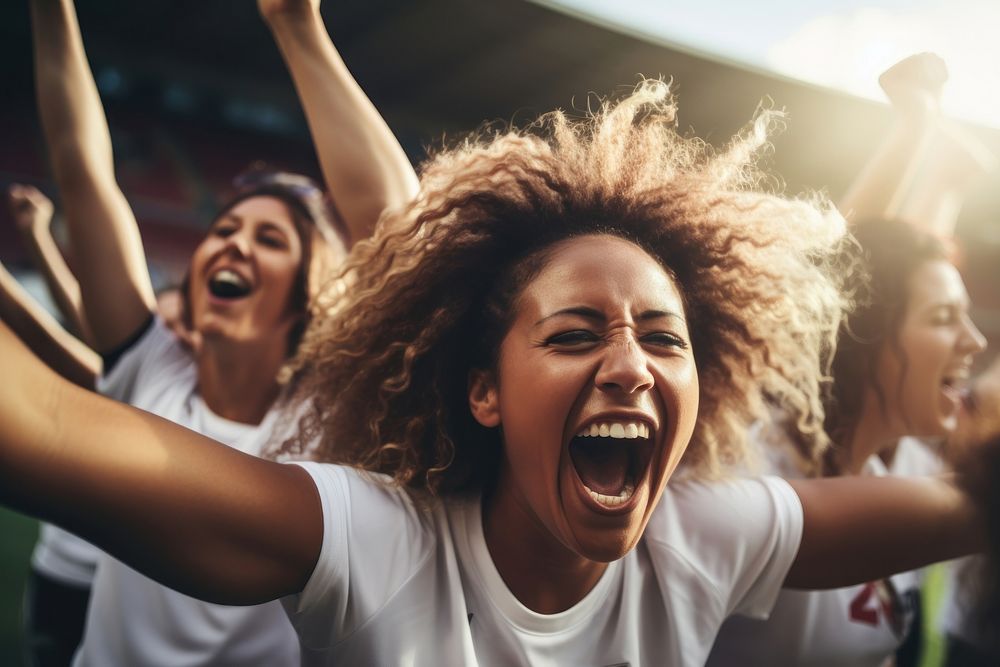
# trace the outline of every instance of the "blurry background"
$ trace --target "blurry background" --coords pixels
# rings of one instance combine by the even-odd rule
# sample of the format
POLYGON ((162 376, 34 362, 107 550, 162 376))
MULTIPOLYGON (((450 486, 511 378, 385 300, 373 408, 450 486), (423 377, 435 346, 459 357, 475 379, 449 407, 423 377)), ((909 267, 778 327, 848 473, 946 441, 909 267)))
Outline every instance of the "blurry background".
MULTIPOLYGON (((1000 156, 1000 3, 968 0, 925 2, 894 0, 841 2, 700 0, 695 3, 672 0, 347 0, 327 1, 323 13, 344 59, 416 163, 431 149, 489 121, 522 123, 555 106, 581 112, 599 96, 631 89, 640 75, 672 77, 680 105, 680 126, 714 143, 723 142, 750 119, 761 101, 789 112, 788 129, 776 138, 772 166, 791 192, 820 189, 838 199, 887 131, 892 116, 876 85, 877 75, 902 56, 929 49, 944 55, 952 74, 944 94, 945 109, 991 150, 1000 156)), ((306 127, 288 76, 252 0, 78 0, 78 12, 88 52, 111 123, 120 181, 139 219, 158 286, 178 281, 219 197, 233 176, 255 159, 319 177, 306 127)), ((33 98, 27 2, 19 0, 0 4, 0 188, 14 181, 36 184, 58 202, 45 161, 33 98)), ((1000 254, 1000 173, 981 180, 965 204, 958 229, 976 322, 993 341, 1000 344, 1000 291, 996 287, 1000 254)), ((17 631, 21 580, 34 536, 34 522, 0 511, 0 664, 18 664, 17 631)), ((48 298, 28 263, 3 201, 0 207, 0 259, 42 301, 48 298)))

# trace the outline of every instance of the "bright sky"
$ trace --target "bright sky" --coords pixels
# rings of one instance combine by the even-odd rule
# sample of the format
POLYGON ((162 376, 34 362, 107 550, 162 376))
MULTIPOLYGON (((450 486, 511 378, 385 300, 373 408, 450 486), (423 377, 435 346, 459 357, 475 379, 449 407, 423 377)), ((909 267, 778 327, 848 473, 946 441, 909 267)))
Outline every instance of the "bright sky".
POLYGON ((921 51, 933 51, 944 58, 951 74, 941 101, 947 114, 1000 128, 1000 1, 992 0, 783 0, 532 0, 642 37, 761 68, 790 77, 876 99, 885 99, 877 85, 877 75, 904 56, 921 51))

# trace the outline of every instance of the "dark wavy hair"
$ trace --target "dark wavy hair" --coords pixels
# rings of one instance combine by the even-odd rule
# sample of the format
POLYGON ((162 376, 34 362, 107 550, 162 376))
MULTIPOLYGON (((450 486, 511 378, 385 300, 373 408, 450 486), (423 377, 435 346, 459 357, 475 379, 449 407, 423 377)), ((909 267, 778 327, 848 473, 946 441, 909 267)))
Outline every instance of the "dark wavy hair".
POLYGON ((483 428, 469 414, 467 388, 470 370, 491 367, 516 311, 519 293, 545 265, 554 244, 579 235, 610 234, 635 242, 672 273, 683 295, 700 381, 700 416, 685 460, 689 474, 712 477, 754 455, 746 440, 748 423, 765 415, 763 396, 778 397, 820 454, 826 445, 820 391, 846 299, 840 281, 845 222, 830 204, 818 199, 789 199, 758 191, 767 179, 754 165, 779 114, 765 111, 722 152, 675 131, 675 107, 664 82, 646 81, 627 97, 577 121, 555 111, 526 129, 477 136, 435 156, 423 170, 421 195, 409 208, 384 218, 373 239, 356 244, 339 279, 321 293, 317 314, 294 363, 300 373, 299 394, 307 403, 297 436, 283 443, 280 454, 344 463, 387 474, 398 484, 440 495, 480 490, 494 479, 502 446, 500 430, 483 428))
MULTIPOLYGON (((883 413, 888 409, 888 399, 877 377, 879 355, 891 352, 899 357, 905 371, 907 360, 897 338, 909 303, 911 278, 918 269, 928 261, 949 260, 949 250, 940 239, 904 221, 874 220, 860 223, 851 230, 862 252, 865 269, 855 277, 867 279, 859 306, 843 321, 832 366, 833 381, 826 408, 825 427, 834 445, 826 458, 825 473, 836 474, 842 467, 841 459, 860 419, 867 389, 873 390, 883 413)), ((905 372, 901 375, 900 384, 905 377, 905 372)))

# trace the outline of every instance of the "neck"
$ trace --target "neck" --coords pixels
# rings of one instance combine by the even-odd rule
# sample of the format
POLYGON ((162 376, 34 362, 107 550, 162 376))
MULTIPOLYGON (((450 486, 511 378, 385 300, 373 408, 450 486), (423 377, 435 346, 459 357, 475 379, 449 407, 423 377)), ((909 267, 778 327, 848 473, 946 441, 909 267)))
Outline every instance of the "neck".
POLYGON ((228 340, 216 341, 205 339, 197 357, 198 391, 208 408, 218 416, 237 422, 256 425, 263 420, 280 393, 280 387, 276 380, 277 374, 285 360, 284 354, 274 354, 284 349, 279 346, 269 345, 238 344, 228 340))
MULTIPOLYGON (((511 492, 505 494, 495 493, 483 500, 483 519, 485 540, 491 557, 504 582, 516 598, 529 609, 541 614, 554 614, 570 608, 584 598, 597 583, 606 569, 608 564, 588 560, 559 543, 545 527, 528 510, 525 502, 511 492)), ((498 488, 514 488, 500 481, 498 488)))
POLYGON ((845 473, 856 475, 862 471, 865 463, 871 456, 887 450, 894 450, 895 445, 898 441, 898 437, 886 422, 877 406, 872 405, 872 401, 868 401, 855 429, 852 434, 846 452, 845 473))

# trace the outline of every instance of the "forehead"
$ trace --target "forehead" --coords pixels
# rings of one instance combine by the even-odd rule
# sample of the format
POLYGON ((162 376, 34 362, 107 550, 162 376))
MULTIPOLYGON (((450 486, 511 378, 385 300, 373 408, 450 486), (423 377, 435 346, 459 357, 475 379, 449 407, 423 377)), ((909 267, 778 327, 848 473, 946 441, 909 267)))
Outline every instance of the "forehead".
POLYGON ((924 263, 914 272, 909 281, 910 306, 916 308, 921 306, 942 303, 965 303, 968 299, 964 283, 957 269, 951 264, 944 260, 933 260, 924 263))
POLYGON ((610 317, 619 314, 633 314, 650 310, 662 310, 682 314, 683 306, 678 286, 656 260, 634 243, 609 235, 589 235, 567 240, 559 244, 538 276, 522 292, 522 307, 536 311, 541 315, 570 306, 582 305, 598 309, 610 317))
POLYGON ((287 204, 282 200, 272 196, 253 196, 239 202, 221 214, 218 219, 239 218, 248 222, 270 222, 294 230, 294 223, 292 213, 287 204))

